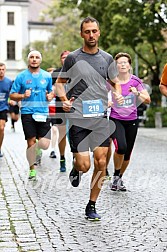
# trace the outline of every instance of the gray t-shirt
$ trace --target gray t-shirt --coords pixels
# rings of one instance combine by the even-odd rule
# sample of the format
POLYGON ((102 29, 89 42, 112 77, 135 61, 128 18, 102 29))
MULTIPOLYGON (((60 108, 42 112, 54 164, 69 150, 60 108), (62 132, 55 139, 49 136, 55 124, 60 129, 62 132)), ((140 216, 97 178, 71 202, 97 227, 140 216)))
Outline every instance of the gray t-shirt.
MULTIPOLYGON (((113 57, 109 54, 100 49, 98 51, 96 54, 90 54, 83 52, 81 48, 73 52, 68 55, 65 61, 61 72, 60 77, 68 79, 67 88, 67 96, 69 99, 74 96, 75 100, 73 106, 70 112, 65 114, 69 118, 84 118, 83 114, 84 106, 86 109, 91 106, 91 110, 95 110, 101 106, 99 100, 102 102, 103 112, 107 110, 108 102, 108 91, 106 87, 106 83, 108 79, 114 79, 117 75, 116 66, 115 68, 113 57), (94 105, 89 106, 92 100, 94 105)), ((88 117, 101 115, 101 109, 100 112, 92 114, 88 112, 88 117)), ((92 112, 97 112, 96 110, 92 112)))

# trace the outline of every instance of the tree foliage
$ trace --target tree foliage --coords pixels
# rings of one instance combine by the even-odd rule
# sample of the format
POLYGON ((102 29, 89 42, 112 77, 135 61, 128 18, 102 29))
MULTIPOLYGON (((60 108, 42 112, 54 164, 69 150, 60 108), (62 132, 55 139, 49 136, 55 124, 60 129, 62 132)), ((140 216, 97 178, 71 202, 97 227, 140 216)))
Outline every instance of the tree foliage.
MULTIPOLYGON (((38 41, 29 46, 40 50, 44 55, 43 65, 45 69, 49 67, 56 67, 60 65, 60 53, 64 50, 74 50, 82 45, 82 41, 79 34, 80 20, 89 15, 95 17, 100 23, 101 35, 99 43, 100 47, 113 55, 121 51, 130 53, 133 59, 137 58, 139 66, 139 77, 152 86, 153 90, 152 99, 155 105, 160 102, 160 93, 158 88, 160 75, 167 56, 167 2, 163 0, 126 0, 122 1, 118 0, 88 0, 52 0, 51 6, 44 12, 44 16, 47 15, 53 20, 54 26, 51 32, 52 34, 49 40, 45 43, 38 41)), ((132 66, 135 66, 134 61, 132 66)))
POLYGON ((166 60, 167 52, 167 43, 164 42, 167 40, 167 30, 166 26, 167 14, 167 3, 162 0, 126 0, 122 1, 118 0, 107 0, 103 1, 99 0, 79 0, 81 1, 73 0, 61 0, 61 7, 68 6, 72 8, 77 7, 81 10, 81 16, 85 17, 89 15, 95 17, 100 22, 101 28, 101 37, 100 44, 104 49, 113 54, 117 53, 121 47, 121 51, 132 51, 132 57, 138 55, 140 67, 139 68, 139 77, 144 78, 150 76, 150 83, 153 87, 155 104, 157 104, 160 99, 160 95, 156 93, 158 88, 160 75, 162 67, 166 60))
POLYGON ((82 41, 79 34, 80 16, 80 12, 78 8, 74 8, 72 9, 68 7, 64 6, 65 7, 61 8, 59 0, 53 0, 51 6, 45 12, 53 21, 54 26, 51 32, 51 36, 45 45, 50 55, 50 61, 51 66, 56 67, 60 66, 60 55, 62 51, 67 50, 72 51, 81 46, 82 45, 82 41))
POLYGON ((53 0, 49 8, 43 11, 42 18, 44 22, 46 20, 44 18, 49 16, 53 22, 53 28, 49 31, 51 31, 51 35, 48 41, 45 42, 43 41, 36 41, 30 44, 25 48, 23 52, 24 57, 25 61, 28 53, 30 49, 34 49, 38 50, 42 53, 43 57, 41 67, 45 70, 50 67, 59 67, 61 64, 60 59, 60 55, 62 51, 67 50, 72 51, 79 47, 81 47, 82 43, 79 32, 80 20, 80 12, 78 8, 65 7, 61 8, 59 0, 53 0))

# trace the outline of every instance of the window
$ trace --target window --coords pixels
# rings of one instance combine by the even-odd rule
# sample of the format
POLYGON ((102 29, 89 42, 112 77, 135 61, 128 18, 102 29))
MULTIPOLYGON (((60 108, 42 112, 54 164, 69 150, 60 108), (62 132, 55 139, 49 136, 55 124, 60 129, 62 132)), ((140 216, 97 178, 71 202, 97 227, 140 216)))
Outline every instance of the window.
POLYGON ((8 12, 7 15, 7 24, 10 25, 14 25, 14 12, 8 12))
POLYGON ((15 60, 15 41, 7 41, 7 59, 10 60, 15 60))

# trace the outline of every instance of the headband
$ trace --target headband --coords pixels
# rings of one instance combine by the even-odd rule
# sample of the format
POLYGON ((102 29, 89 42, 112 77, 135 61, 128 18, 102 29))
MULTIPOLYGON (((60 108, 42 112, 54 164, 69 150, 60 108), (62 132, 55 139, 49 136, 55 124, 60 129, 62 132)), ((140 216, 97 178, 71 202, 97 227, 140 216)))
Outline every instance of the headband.
POLYGON ((30 51, 27 57, 28 57, 28 60, 33 54, 37 54, 41 60, 42 62, 42 56, 40 52, 36 50, 32 50, 34 51, 30 51))

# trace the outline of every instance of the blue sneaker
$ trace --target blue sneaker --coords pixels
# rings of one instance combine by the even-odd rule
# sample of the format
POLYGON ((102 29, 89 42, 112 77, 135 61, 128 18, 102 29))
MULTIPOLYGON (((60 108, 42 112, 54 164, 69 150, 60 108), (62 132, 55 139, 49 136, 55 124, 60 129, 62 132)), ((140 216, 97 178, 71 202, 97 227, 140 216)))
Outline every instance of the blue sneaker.
POLYGON ((0 158, 4 156, 3 155, 0 149, 0 158))
POLYGON ((88 220, 93 221, 97 221, 101 220, 101 216, 100 215, 96 213, 95 205, 91 204, 93 205, 88 204, 86 207, 85 212, 85 218, 88 220))
POLYGON ((60 172, 66 172, 66 164, 65 159, 61 160, 60 161, 60 172))

